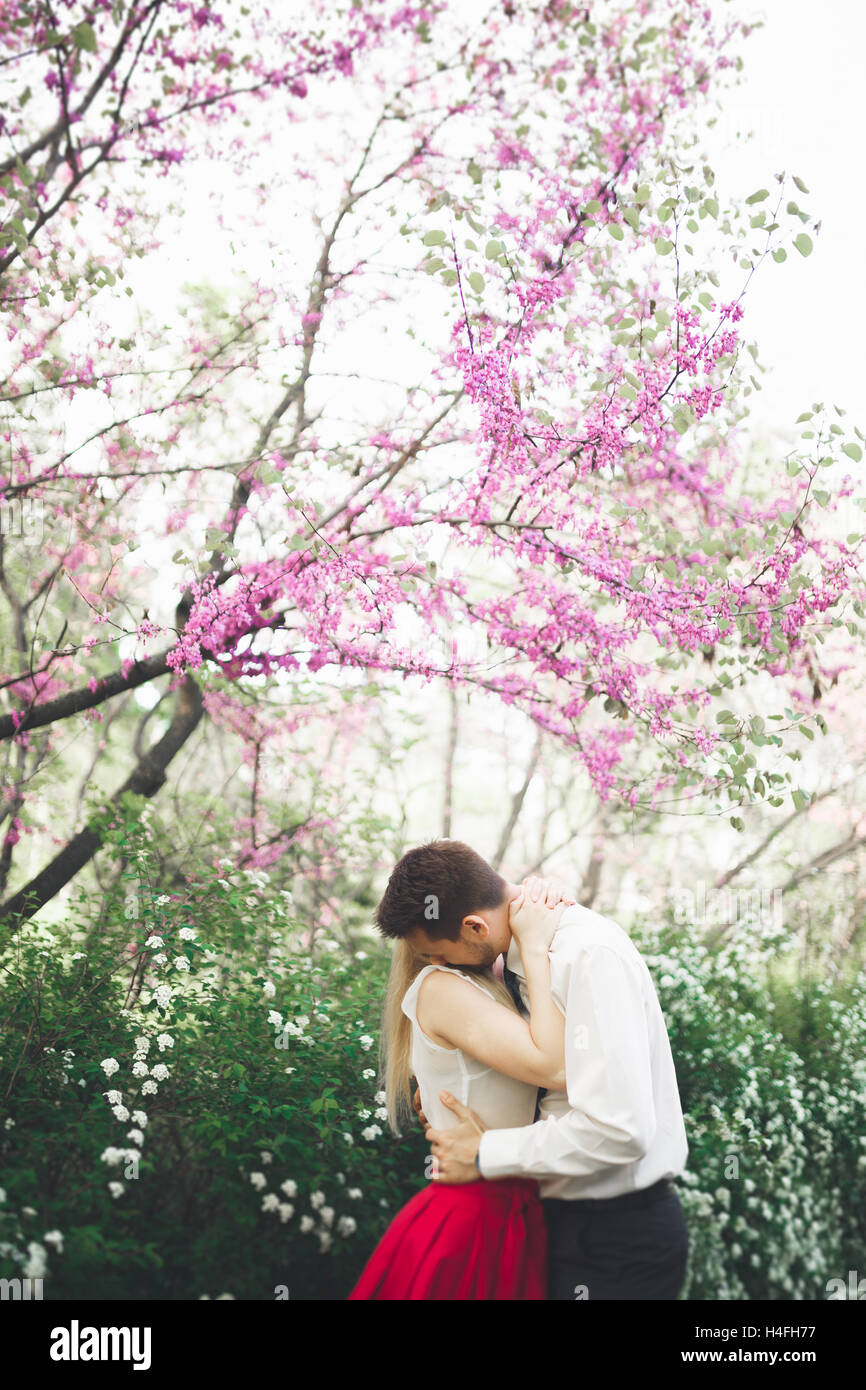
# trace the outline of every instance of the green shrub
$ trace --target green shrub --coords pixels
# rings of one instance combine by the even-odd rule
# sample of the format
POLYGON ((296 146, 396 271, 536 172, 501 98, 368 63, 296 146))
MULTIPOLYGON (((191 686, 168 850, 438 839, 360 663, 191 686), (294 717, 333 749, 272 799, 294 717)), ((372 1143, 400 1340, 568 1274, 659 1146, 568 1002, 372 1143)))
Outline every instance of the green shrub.
MULTIPOLYGON (((47 1298, 345 1298, 390 1217, 425 1183, 426 1142, 418 1127, 398 1141, 387 1130, 375 1068, 388 954, 376 944, 352 954, 331 940, 309 951, 307 925, 295 917, 291 893, 275 890, 265 873, 235 873, 224 860, 224 877, 131 903, 122 878, 101 905, 98 921, 80 898, 59 932, 31 925, 0 955, 0 1184, 0 1277, 44 1276, 47 1298)), ((866 1045, 866 997, 862 979, 838 991, 822 983, 782 985, 772 969, 786 951, 782 937, 741 940, 713 954, 700 945, 690 928, 632 929, 657 983, 677 1068, 690 1146, 689 1167, 678 1183, 690 1225, 691 1257, 684 1297, 692 1299, 820 1299, 829 1279, 866 1268, 866 1045)), ((111 828, 108 847, 139 881, 148 881, 153 831, 128 820, 111 828)))

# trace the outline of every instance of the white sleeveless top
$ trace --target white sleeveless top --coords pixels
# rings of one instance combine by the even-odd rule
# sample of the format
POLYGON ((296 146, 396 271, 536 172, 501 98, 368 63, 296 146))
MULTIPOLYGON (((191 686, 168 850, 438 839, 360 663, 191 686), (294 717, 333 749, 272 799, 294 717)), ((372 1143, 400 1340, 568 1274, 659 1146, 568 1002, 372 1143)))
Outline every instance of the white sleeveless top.
POLYGON ((449 1129, 458 1123, 458 1117, 439 1101, 439 1092, 444 1090, 475 1111, 488 1128, 509 1128, 533 1124, 538 1087, 496 1071, 456 1048, 447 1048, 434 1042, 422 1031, 417 1018, 417 998, 423 982, 432 971, 441 969, 452 975, 456 974, 490 997, 487 990, 469 975, 452 968, 431 964, 421 970, 403 997, 401 1008, 412 1022, 412 1071, 419 1085, 422 1109, 432 1128, 449 1129))

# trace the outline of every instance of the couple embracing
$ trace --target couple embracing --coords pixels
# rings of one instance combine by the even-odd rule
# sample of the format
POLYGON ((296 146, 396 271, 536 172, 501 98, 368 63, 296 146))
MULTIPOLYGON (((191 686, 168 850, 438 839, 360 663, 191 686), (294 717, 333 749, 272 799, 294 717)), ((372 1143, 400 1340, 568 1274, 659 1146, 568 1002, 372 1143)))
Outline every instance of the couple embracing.
POLYGON ((646 965, 627 935, 612 921, 579 905, 546 880, 530 877, 521 886, 506 881, 465 843, 440 839, 406 853, 394 869, 375 916, 382 935, 395 940, 383 1030, 386 1102, 393 1130, 417 1110, 432 1148, 432 1181, 395 1216, 350 1295, 350 1300, 668 1300, 677 1298, 685 1276, 689 1237, 673 1179, 683 1171, 688 1150, 672 1055, 660 1005, 646 965), (504 955, 503 979, 493 968, 504 955))

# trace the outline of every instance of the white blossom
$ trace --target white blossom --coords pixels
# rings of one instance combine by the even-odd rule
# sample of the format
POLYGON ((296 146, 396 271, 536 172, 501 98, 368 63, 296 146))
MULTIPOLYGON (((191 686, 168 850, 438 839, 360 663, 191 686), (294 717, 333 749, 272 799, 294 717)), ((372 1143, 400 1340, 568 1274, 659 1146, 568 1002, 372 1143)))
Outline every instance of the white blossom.
POLYGON ((119 1070, 119 1063, 115 1058, 110 1057, 103 1060, 100 1064, 105 1073, 108 1079, 119 1070))
POLYGON ((23 1269, 24 1278, 40 1279, 44 1276, 47 1266, 45 1247, 37 1242, 29 1242, 27 1248, 27 1261, 23 1269))
POLYGON ((267 1178, 263 1173, 259 1172, 250 1173, 250 1181, 257 1190, 262 1190, 267 1184, 267 1178))

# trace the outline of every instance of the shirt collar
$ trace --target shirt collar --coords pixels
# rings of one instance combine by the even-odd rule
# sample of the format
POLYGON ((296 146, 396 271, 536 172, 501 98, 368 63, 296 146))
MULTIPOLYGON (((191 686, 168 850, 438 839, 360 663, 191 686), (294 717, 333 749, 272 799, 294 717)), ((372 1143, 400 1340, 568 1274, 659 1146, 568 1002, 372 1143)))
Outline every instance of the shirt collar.
POLYGON ((519 951, 518 943, 516 938, 513 935, 505 958, 506 967, 516 975, 525 980, 525 973, 519 951))

